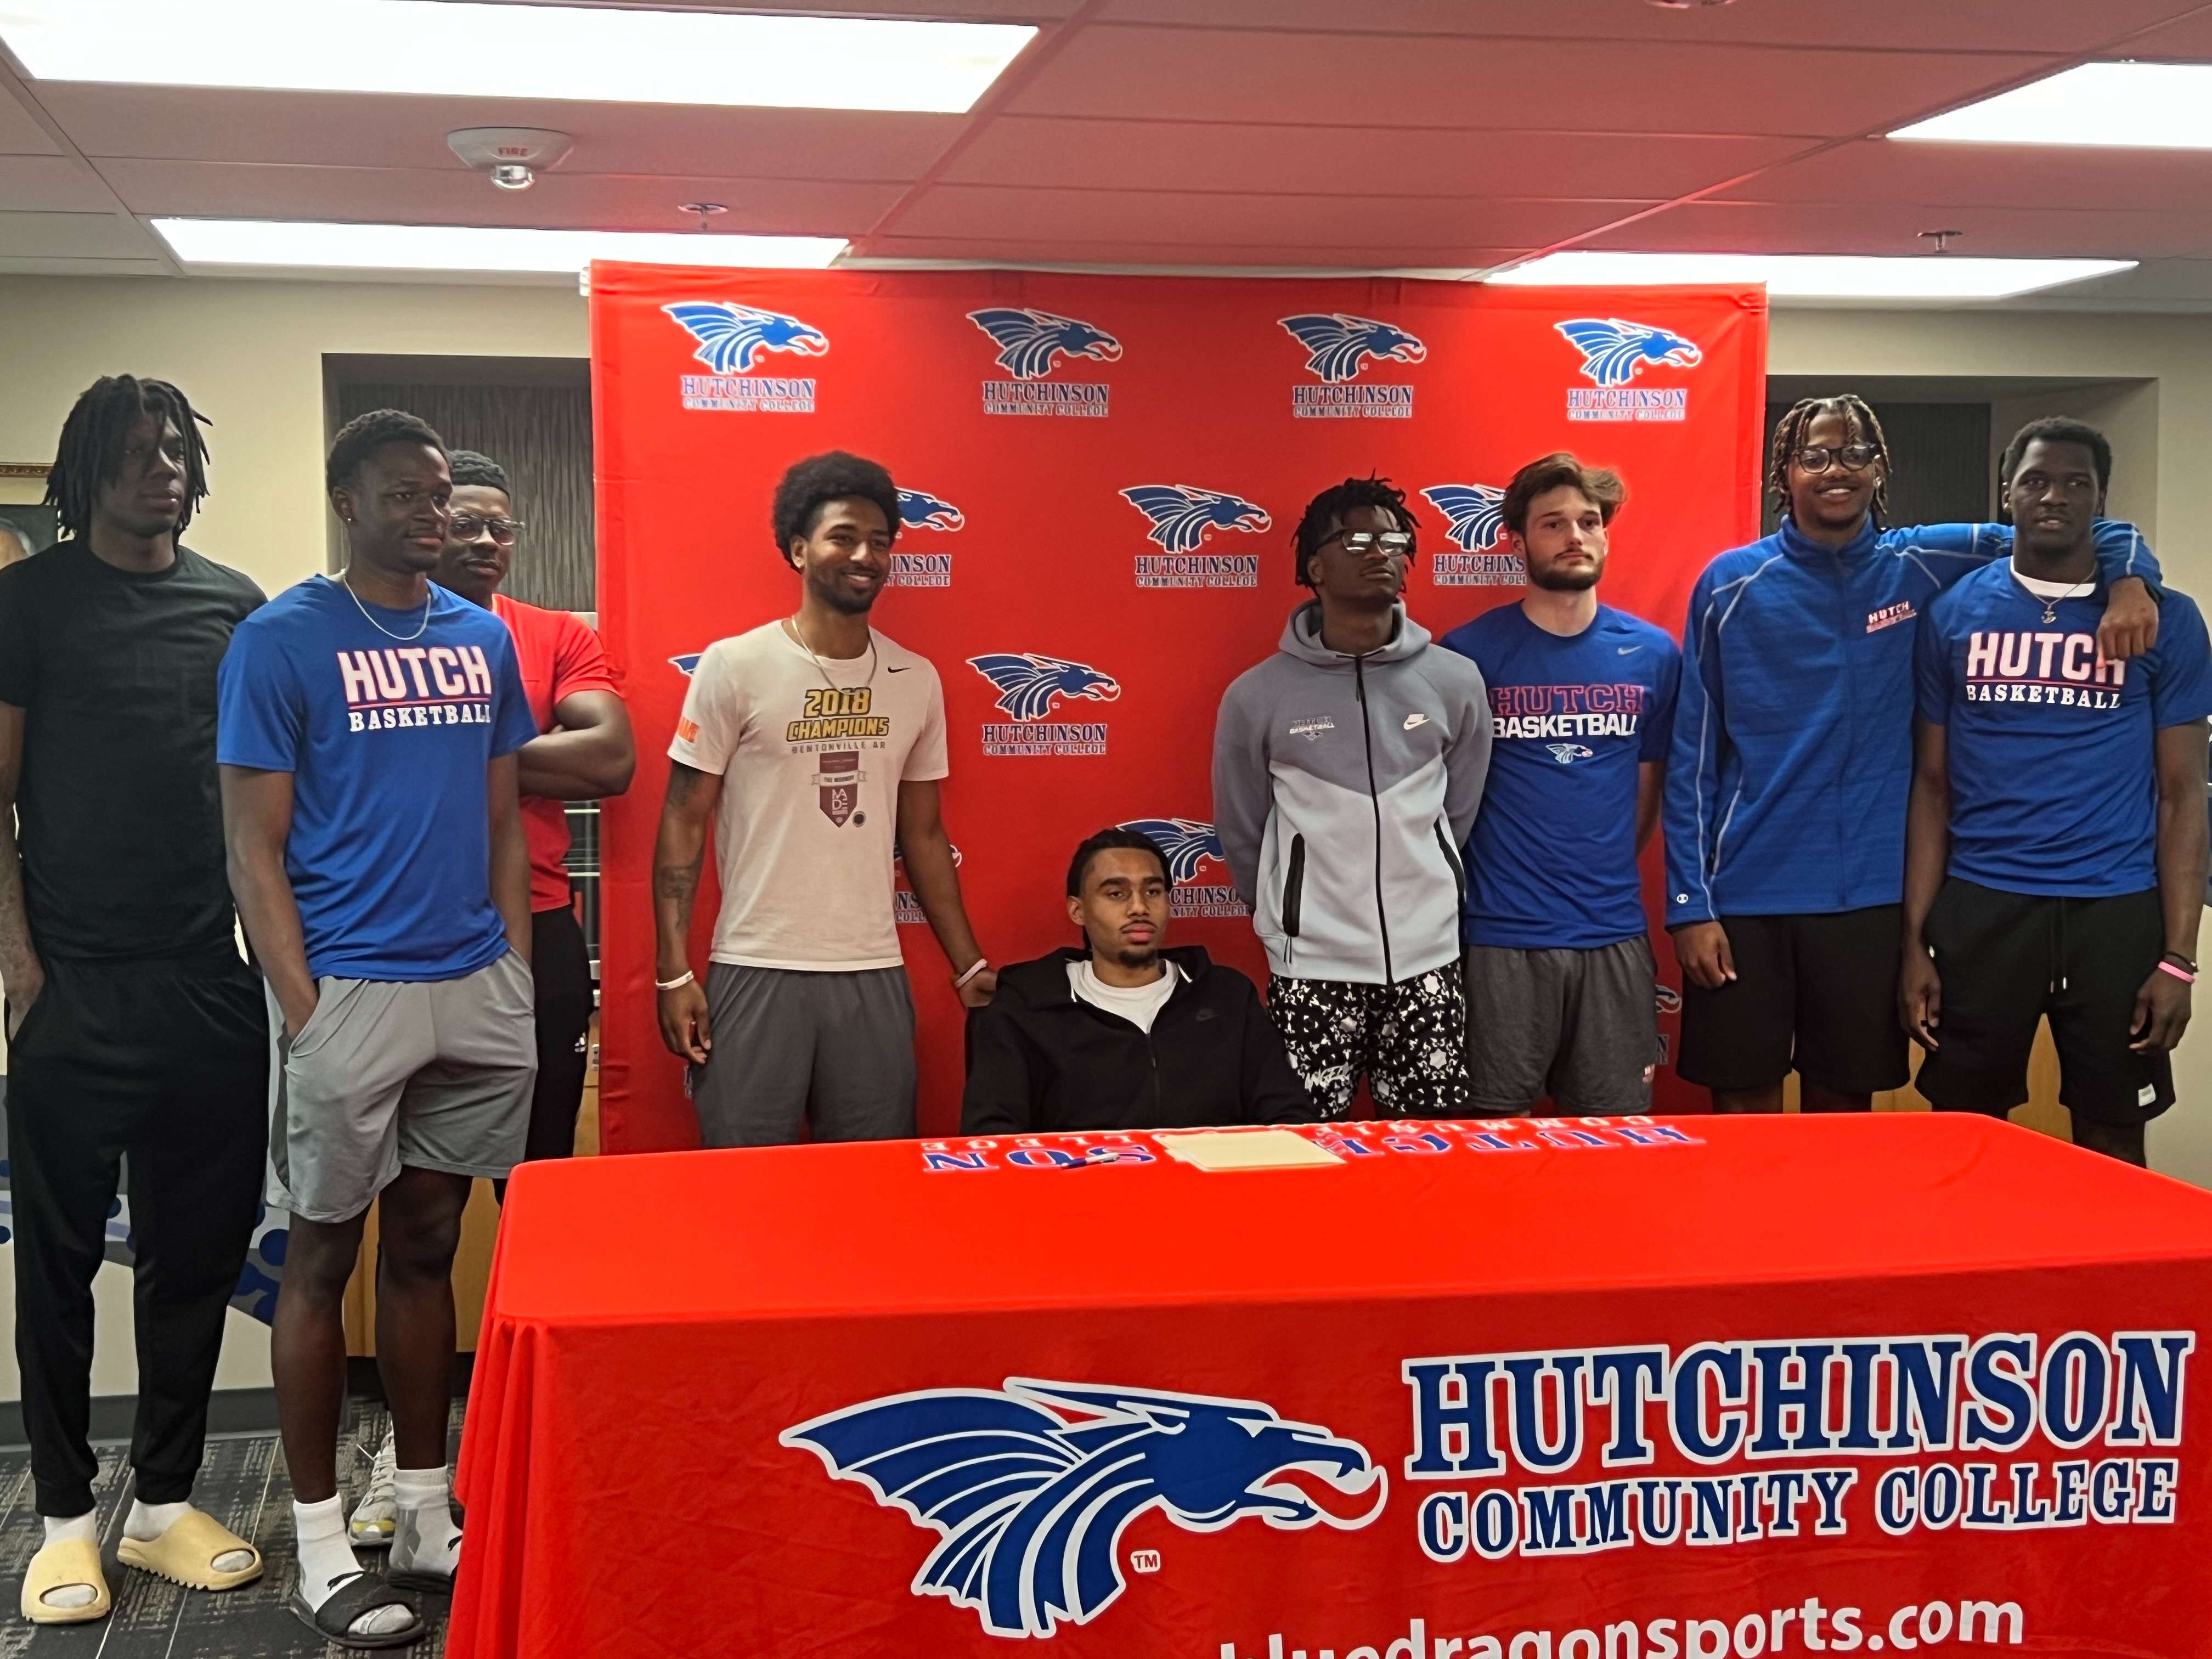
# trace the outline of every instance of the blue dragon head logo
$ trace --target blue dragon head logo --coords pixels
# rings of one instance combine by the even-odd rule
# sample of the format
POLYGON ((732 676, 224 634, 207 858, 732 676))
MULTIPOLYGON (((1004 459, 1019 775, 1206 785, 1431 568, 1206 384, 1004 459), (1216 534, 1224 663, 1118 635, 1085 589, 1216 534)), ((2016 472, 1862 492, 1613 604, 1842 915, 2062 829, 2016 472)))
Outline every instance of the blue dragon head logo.
POLYGON ((1177 886, 1193 882, 1201 864, 1210 860, 1226 866, 1225 851, 1213 823, 1180 818, 1142 818, 1121 823, 1115 827, 1140 833, 1154 842, 1164 856, 1170 881, 1177 886))
POLYGON ((740 304, 696 301, 669 304, 661 307, 698 342, 694 356, 719 376, 749 373, 765 352, 787 352, 806 356, 825 355, 830 346, 826 335, 794 318, 740 304))
POLYGON ((1188 486, 1152 484, 1125 488, 1120 493, 1146 516, 1152 526, 1147 537, 1169 553, 1182 554, 1195 550, 1212 529, 1262 532, 1271 526, 1270 516, 1257 505, 1231 495, 1188 486))
POLYGON ((964 516, 956 506, 925 491, 902 489, 898 490, 898 502, 902 524, 906 527, 950 532, 960 530, 964 526, 964 516))
POLYGON ((1036 653, 999 653, 969 658, 969 664, 998 688, 997 707, 1016 722, 1033 722, 1044 719, 1057 700, 1083 698, 1104 702, 1117 700, 1122 689, 1112 677, 1090 665, 1036 653))
POLYGON ((1032 308, 994 307, 968 313, 969 319, 994 340, 1000 348, 995 361, 1019 381, 1047 378, 1059 357, 1084 358, 1111 362, 1123 356, 1120 342, 1104 331, 1079 320, 1032 308))
POLYGON ((1464 551, 1474 552, 1494 544, 1503 538, 1504 525, 1502 504, 1505 492, 1502 489, 1480 484, 1449 484, 1425 489, 1421 493, 1448 518, 1448 538, 1464 551))
POLYGON ((1605 387, 1625 386, 1648 365, 1696 366, 1702 359, 1701 350, 1693 342, 1669 330, 1616 319, 1577 319, 1556 324, 1554 328, 1578 349, 1584 356, 1581 372, 1595 385, 1605 387))
POLYGON ((1594 751, 1585 745, 1561 742, 1545 745, 1557 763, 1563 766, 1571 765, 1579 760, 1586 760, 1594 757, 1594 751))
POLYGON ((1415 337, 1389 323, 1340 313, 1302 314, 1279 319, 1279 325, 1298 339, 1310 353, 1305 368, 1325 383, 1334 384, 1354 380, 1370 358, 1411 363, 1422 362, 1427 354, 1424 343, 1415 337))
POLYGON ((1008 1379, 1003 1390, 930 1390, 861 1403, 785 1431, 780 1443, 815 1451, 833 1477, 861 1482, 878 1501, 941 1535, 912 1583, 915 1594, 941 1595, 976 1612, 987 1634, 1050 1638, 1060 1623, 1087 1624, 1127 1589, 1116 1542, 1133 1519, 1156 1508, 1188 1531, 1217 1531, 1249 1516, 1279 1529, 1365 1527, 1382 1509, 1389 1478, 1362 1446, 1319 1426, 1285 1420, 1257 1401, 1008 1379))

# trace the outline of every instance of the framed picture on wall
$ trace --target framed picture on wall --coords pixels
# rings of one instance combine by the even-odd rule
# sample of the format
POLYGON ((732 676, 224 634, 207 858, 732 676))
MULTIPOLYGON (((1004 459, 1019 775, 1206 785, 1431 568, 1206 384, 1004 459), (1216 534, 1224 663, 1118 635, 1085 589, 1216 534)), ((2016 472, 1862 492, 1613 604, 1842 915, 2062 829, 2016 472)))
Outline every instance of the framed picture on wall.
POLYGON ((10 562, 18 557, 46 550, 58 539, 58 525, 54 509, 41 504, 0 501, 0 563, 10 562))

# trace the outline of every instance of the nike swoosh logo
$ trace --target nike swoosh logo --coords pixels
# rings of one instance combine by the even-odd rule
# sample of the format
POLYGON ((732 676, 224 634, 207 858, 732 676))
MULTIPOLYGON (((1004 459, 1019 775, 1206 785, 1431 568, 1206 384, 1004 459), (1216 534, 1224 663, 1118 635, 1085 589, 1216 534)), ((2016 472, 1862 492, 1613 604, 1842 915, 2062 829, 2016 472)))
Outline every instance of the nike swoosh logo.
POLYGON ((888 667, 887 672, 894 674, 908 671, 908 667, 903 666, 888 667))
POLYGON ((1403 725, 1403 729, 1409 731, 1427 723, 1428 717, 1424 713, 1414 713, 1407 717, 1403 725))
POLYGON ((1631 654, 1641 651, 1644 647, 1638 646, 1636 647, 1620 647, 1617 648, 1617 654, 1631 654))

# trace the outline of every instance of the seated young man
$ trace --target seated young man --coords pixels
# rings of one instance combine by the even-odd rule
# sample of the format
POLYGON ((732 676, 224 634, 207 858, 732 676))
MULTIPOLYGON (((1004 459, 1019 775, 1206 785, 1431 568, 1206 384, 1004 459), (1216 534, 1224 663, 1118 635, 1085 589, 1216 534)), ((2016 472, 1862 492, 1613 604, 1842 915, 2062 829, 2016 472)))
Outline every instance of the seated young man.
POLYGON ((1928 1052, 1917 1085, 1936 1109, 2002 1115, 2027 1100, 2027 1066, 2039 1023, 2050 1019, 2076 1144, 2142 1165, 2147 1124, 2174 1102, 2170 1053, 2187 1024, 2207 863, 2207 820, 2202 800, 2207 715, 2212 714, 2212 648, 2196 604, 2168 590, 2155 647, 2130 661, 2107 659, 2097 643, 2108 591, 2096 563, 2094 530, 2111 478, 2112 448, 2094 428, 2049 418, 2024 428, 2003 457, 2002 484, 2016 532, 2011 559, 1970 574, 1934 603, 1917 641, 1917 759, 1910 805, 1899 1004, 1904 1027, 1928 1052))
POLYGON ((1067 916, 1085 933, 1086 945, 1001 969, 994 1000, 973 1018, 962 1128, 969 1134, 1200 1127, 1308 1121, 1315 1113, 1251 981, 1236 969, 1212 963, 1201 946, 1166 947, 1172 882, 1161 849, 1137 830, 1109 828, 1079 846, 1067 873, 1067 916))

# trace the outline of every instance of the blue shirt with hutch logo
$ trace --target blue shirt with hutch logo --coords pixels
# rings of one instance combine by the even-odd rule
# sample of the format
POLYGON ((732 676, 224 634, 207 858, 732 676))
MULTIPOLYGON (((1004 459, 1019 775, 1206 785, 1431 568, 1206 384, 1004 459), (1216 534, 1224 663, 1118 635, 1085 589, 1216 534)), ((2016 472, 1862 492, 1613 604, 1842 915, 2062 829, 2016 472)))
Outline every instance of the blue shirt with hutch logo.
POLYGON ((1671 637, 1648 623, 1601 604, 1592 623, 1577 636, 1557 636, 1531 622, 1520 604, 1494 609, 1444 636, 1441 644, 1473 659, 1480 667, 1493 718, 1493 742, 1483 800, 1466 849, 1467 891, 1462 936, 1468 945, 1526 949, 1593 949, 1644 935, 1648 929, 1638 875, 1635 826, 1640 764, 1665 758, 1670 737, 1681 658, 1671 637))
POLYGON ((2094 898, 2142 892, 2157 886, 2155 731, 2212 715, 2212 653, 2201 611, 2189 597, 2169 590, 2163 595, 2157 644, 2144 656, 2124 662, 2099 662, 2094 638, 2106 604, 2104 593, 2045 600, 2027 588, 2008 560, 1974 572, 1936 602, 1921 626, 1915 663, 1920 719, 1945 728, 1951 794, 1949 874, 1984 886, 2024 894, 2094 898))
POLYGON ((429 981, 462 977, 497 962, 507 948, 502 921, 490 897, 488 765, 538 736, 506 623, 496 615, 432 585, 426 612, 360 605, 343 585, 320 575, 299 584, 247 617, 234 633, 218 673, 217 757, 222 764, 294 774, 294 813, 285 856, 313 975, 390 981, 429 981))
MULTIPOLYGON (((1905 811, 1912 768, 1913 651, 1917 622, 1941 591, 2012 550, 2009 526, 1965 524, 1863 531, 1843 549, 1812 541, 1787 521, 1773 536, 1718 556, 1695 583, 1685 632, 1683 672, 1665 783, 1668 927, 1739 915, 1828 914, 1899 902, 1902 896, 1905 811)), ((2108 582, 2132 574, 2156 586, 2160 568, 2132 525, 2101 520, 2094 530, 2100 572, 2108 582)))

